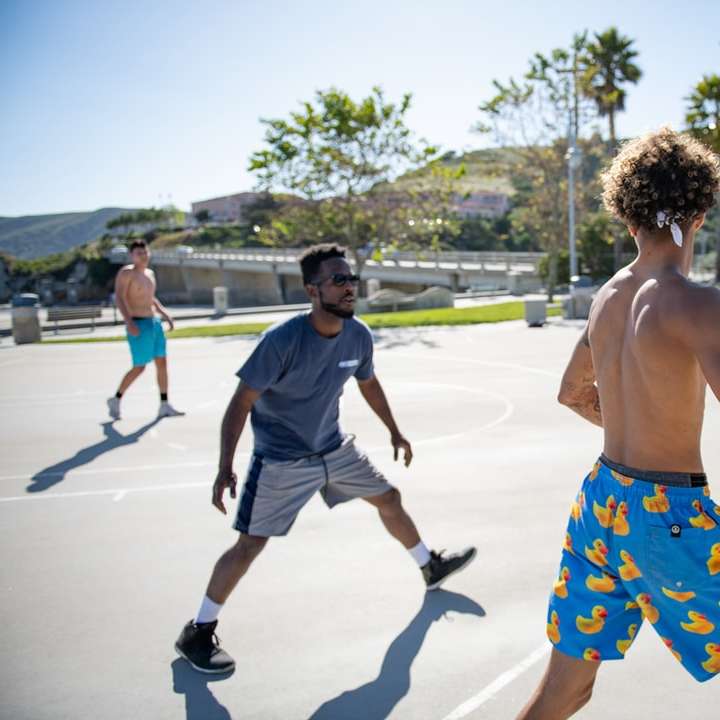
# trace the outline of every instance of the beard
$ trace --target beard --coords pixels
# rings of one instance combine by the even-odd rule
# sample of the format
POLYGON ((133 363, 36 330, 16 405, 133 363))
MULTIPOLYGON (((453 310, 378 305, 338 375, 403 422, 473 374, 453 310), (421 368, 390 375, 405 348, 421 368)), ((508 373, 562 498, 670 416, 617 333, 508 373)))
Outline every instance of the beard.
POLYGON ((321 308, 325 311, 333 315, 342 319, 351 319, 354 315, 354 308, 348 309, 344 309, 340 304, 326 302, 320 291, 319 296, 321 308))

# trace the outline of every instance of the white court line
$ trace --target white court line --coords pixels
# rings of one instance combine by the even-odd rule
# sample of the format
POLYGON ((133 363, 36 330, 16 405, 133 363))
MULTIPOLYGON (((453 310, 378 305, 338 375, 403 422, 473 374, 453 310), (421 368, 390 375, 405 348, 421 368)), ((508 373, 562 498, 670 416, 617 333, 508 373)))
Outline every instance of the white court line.
POLYGON ((455 362, 464 364, 479 365, 517 370, 539 374, 559 379, 562 375, 556 372, 524 365, 494 361, 487 361, 468 358, 460 358, 456 357, 446 358, 442 358, 431 355, 419 353, 399 353, 392 353, 396 357, 405 357, 415 359, 425 359, 446 362, 455 362))
MULTIPOLYGON (((454 439, 474 432, 485 430, 498 425, 508 419, 514 411, 514 405, 504 396, 498 393, 478 388, 435 383, 400 383, 404 385, 450 389, 493 398, 503 403, 506 407, 500 416, 483 425, 471 427, 461 432, 429 438, 412 443, 414 447, 454 439)), ((36 479, 73 475, 94 475, 110 473, 128 473, 151 470, 165 470, 181 468, 214 466, 215 462, 202 461, 195 462, 134 466, 78 470, 67 473, 57 472, 40 474, 36 479)), ((111 494, 116 495, 126 492, 150 491, 154 489, 162 490, 202 486, 206 484, 181 484, 154 486, 148 486, 138 489, 134 488, 31 495, 25 496, 0 497, 0 502, 7 502, 32 499, 93 496, 111 494)), ((0 480, 31 480, 33 475, 20 475, 0 476, 0 480)), ((385 445, 367 448, 368 452, 384 449, 385 445)), ((249 457, 249 452, 237 453, 236 458, 249 457)), ((183 445, 167 443, 171 447, 183 448, 183 445)), ((115 501, 121 501, 122 497, 115 497, 115 501)))
POLYGON ((399 385, 412 385, 424 388, 432 387, 455 390, 468 393, 487 396, 498 400, 506 406, 503 413, 497 418, 483 425, 472 427, 457 433, 430 438, 412 443, 410 445, 417 446, 437 442, 455 439, 473 432, 489 429, 502 423, 510 417, 513 413, 515 408, 512 402, 505 396, 499 393, 479 388, 469 388, 465 386, 460 386, 448 384, 434 383, 396 383, 399 385))
MULTIPOLYGON (((205 467, 217 464, 209 461, 191 461, 181 463, 159 464, 132 466, 127 466, 80 470, 73 470, 66 473, 62 472, 55 472, 43 473, 38 475, 30 474, 0 476, 0 481, 9 480, 31 480, 34 476, 39 479, 49 477, 58 477, 72 475, 94 475, 110 473, 130 473, 138 471, 155 470, 169 470, 181 468, 196 467, 205 467)), ((237 457, 248 457, 250 453, 238 453, 237 457)))
POLYGON ((0 503, 20 501, 26 501, 50 499, 62 499, 94 496, 113 495, 113 500, 117 502, 129 494, 135 493, 207 487, 211 486, 213 482, 205 481, 206 482, 182 483, 148 486, 133 488, 118 488, 101 490, 81 491, 64 493, 34 494, 29 494, 24 496, 6 497, 0 498, 0 503))
POLYGON ((512 682, 549 653, 551 648, 550 643, 545 643, 512 668, 500 675, 492 682, 475 695, 457 707, 449 714, 442 720, 460 720, 476 710, 500 692, 504 687, 512 682))

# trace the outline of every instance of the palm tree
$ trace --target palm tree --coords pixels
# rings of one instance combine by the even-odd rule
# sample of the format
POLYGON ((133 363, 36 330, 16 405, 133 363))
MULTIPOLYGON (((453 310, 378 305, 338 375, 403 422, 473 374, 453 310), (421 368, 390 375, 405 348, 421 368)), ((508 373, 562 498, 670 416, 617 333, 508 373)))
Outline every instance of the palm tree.
MULTIPOLYGON (((694 86, 690 95, 686 98, 688 105, 685 119, 689 130, 693 135, 712 148, 715 152, 720 153, 720 75, 714 74, 704 76, 700 82, 694 86)), ((716 282, 720 283, 720 223, 718 223, 718 232, 716 247, 716 282)))
MULTIPOLYGON (((609 149, 611 154, 615 152, 617 145, 615 122, 616 113, 625 110, 626 91, 622 86, 627 83, 637 83, 643 72, 632 61, 639 55, 632 47, 634 40, 621 35, 616 27, 611 27, 603 32, 594 34, 594 40, 588 43, 584 55, 580 58, 584 69, 581 78, 581 86, 584 94, 595 101, 599 114, 608 117, 609 127, 609 149)), ((623 244, 626 233, 614 232, 614 263, 616 271, 622 266, 623 244)))
POLYGON ((716 152, 720 153, 720 75, 715 74, 703 76, 700 82, 694 86, 690 95, 686 98, 688 105, 685 119, 691 133, 707 144, 716 152))
POLYGON ((609 124, 610 148, 613 153, 617 145, 615 125, 615 114, 625 109, 626 90, 622 87, 625 83, 637 83, 642 75, 640 68, 632 62, 639 54, 631 46, 635 40, 621 35, 615 27, 611 27, 599 34, 595 33, 593 41, 589 42, 582 58, 584 69, 582 80, 583 93, 595 101, 600 115, 608 117, 609 124))

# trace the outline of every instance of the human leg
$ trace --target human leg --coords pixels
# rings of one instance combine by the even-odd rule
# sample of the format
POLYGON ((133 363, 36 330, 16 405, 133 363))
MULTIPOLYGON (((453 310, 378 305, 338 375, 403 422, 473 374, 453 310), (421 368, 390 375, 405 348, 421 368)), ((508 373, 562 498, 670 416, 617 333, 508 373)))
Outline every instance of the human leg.
POLYGON ((125 392, 136 379, 141 375, 145 368, 145 365, 136 365, 131 368, 122 379, 115 396, 107 399, 108 412, 113 420, 121 419, 120 406, 121 399, 125 392))
POLYGON ((367 502, 375 507, 383 524, 389 533, 409 550, 421 542, 420 536, 412 519, 408 514, 403 506, 400 492, 395 488, 391 488, 381 495, 362 498, 367 502))
POLYGON ((207 588, 207 596, 215 603, 223 605, 239 581, 245 574, 253 562, 267 544, 268 538, 243 534, 240 534, 237 542, 222 555, 216 563, 207 588))
POLYGON ((517 717, 517 720, 564 720, 571 717, 590 700, 595 679, 600 663, 571 657, 553 648, 546 671, 538 687, 529 701, 517 717))

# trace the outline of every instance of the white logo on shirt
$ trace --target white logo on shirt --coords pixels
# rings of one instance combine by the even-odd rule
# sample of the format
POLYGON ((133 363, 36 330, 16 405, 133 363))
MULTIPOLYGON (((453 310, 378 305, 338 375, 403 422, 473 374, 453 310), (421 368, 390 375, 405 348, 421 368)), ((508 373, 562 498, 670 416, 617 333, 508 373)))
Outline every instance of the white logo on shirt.
POLYGON ((359 360, 357 359, 354 359, 350 360, 341 361, 338 363, 338 367, 342 368, 346 368, 355 367, 359 365, 359 360))

